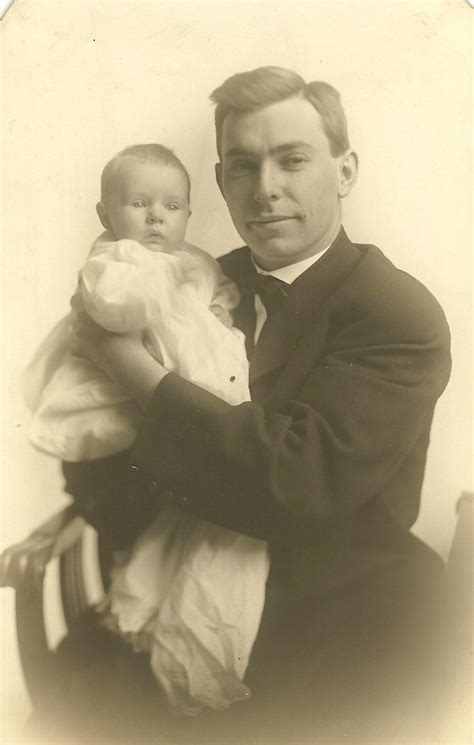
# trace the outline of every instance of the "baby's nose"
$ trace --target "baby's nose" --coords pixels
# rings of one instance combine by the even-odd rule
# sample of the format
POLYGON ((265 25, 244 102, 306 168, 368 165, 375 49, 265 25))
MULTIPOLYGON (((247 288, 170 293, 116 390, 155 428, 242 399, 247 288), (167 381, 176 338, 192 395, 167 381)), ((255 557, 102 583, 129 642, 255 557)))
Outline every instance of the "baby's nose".
POLYGON ((153 223, 159 223, 163 222, 163 215, 160 209, 152 209, 148 214, 148 222, 153 223))

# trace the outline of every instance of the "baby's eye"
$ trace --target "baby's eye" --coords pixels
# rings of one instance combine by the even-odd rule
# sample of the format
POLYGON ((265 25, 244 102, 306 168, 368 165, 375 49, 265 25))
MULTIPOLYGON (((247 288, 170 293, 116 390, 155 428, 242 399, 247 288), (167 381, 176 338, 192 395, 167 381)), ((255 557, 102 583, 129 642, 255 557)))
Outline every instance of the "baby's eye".
POLYGON ((143 200, 137 200, 133 202, 132 201, 132 206, 136 208, 144 208, 145 206, 145 204, 143 200))
POLYGON ((180 209, 180 206, 176 203, 170 203, 167 208, 168 208, 169 211, 176 211, 180 209))

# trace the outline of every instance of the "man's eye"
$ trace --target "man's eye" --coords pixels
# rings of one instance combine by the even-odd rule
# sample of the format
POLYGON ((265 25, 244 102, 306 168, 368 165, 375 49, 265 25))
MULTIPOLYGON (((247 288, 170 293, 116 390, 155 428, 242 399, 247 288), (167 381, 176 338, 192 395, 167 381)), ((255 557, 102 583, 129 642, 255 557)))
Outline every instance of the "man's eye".
POLYGON ((307 158, 302 155, 292 155, 285 158, 283 162, 284 167, 292 169, 296 169, 302 166, 307 162, 307 158))
POLYGON ((136 208, 144 208, 145 206, 145 204, 143 200, 137 200, 133 202, 132 201, 132 206, 136 208))
POLYGON ((245 159, 233 160, 230 165, 228 170, 229 170, 231 174, 239 175, 248 173, 252 170, 253 164, 251 160, 245 159))

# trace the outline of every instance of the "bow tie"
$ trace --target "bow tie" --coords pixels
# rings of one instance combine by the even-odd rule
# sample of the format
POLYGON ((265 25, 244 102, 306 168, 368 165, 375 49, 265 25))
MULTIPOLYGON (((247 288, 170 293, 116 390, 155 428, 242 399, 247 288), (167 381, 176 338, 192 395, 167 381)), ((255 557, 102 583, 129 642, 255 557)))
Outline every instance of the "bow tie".
POLYGON ((248 288, 253 293, 258 294, 264 306, 268 316, 272 314, 277 310, 282 307, 288 295, 289 285, 283 281, 276 278, 270 275, 265 275, 254 272, 249 279, 248 288))

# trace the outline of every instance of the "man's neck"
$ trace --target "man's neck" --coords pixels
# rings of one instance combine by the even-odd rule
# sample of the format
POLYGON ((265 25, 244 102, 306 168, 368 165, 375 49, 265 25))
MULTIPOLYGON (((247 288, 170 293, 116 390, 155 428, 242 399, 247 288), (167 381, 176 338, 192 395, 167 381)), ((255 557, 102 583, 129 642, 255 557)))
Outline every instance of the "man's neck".
POLYGON ((296 279, 314 264, 329 250, 330 246, 329 244, 324 250, 313 256, 277 269, 265 270, 259 267, 252 256, 251 257, 257 272, 258 273, 263 275, 272 276, 288 284, 292 284, 296 279))

